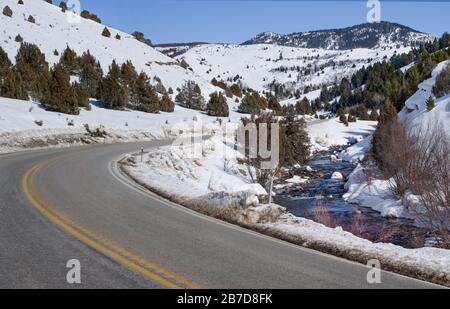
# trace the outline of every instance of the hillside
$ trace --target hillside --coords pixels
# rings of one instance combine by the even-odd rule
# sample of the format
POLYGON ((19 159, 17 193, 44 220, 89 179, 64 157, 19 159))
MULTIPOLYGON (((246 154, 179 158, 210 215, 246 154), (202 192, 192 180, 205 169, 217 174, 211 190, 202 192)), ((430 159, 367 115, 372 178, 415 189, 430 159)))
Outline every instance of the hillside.
POLYGON ((324 85, 329 85, 345 77, 349 77, 357 70, 365 66, 388 59, 394 55, 408 52, 412 48, 394 45, 376 49, 359 49, 336 51, 332 50, 279 46, 263 44, 246 46, 217 44, 197 45, 175 58, 183 59, 192 67, 194 72, 207 80, 217 79, 226 81, 228 83, 239 82, 245 86, 258 91, 276 90, 285 93, 284 97, 288 98, 297 93, 309 92, 324 85))
POLYGON ((399 115, 399 119, 406 125, 409 130, 427 130, 431 126, 437 123, 440 123, 446 131, 447 136, 450 138, 450 95, 448 94, 439 98, 435 98, 435 107, 430 112, 427 107, 427 101, 430 97, 434 97, 433 88, 435 86, 437 77, 446 67, 450 65, 450 61, 448 60, 440 63, 433 71, 431 77, 420 84, 419 89, 413 96, 406 101, 405 106, 399 115))
POLYGON ((114 59, 120 64, 130 59, 138 71, 144 70, 150 77, 158 76, 166 87, 175 89, 188 80, 192 80, 199 84, 206 95, 216 90, 214 86, 199 76, 183 68, 173 59, 166 56, 149 46, 136 40, 132 35, 108 27, 111 33, 111 38, 102 36, 102 31, 106 26, 87 19, 81 18, 79 23, 70 23, 69 13, 63 13, 60 8, 40 0, 26 0, 22 6, 15 0, 1 0, 2 9, 7 5, 14 11, 11 18, 0 13, 0 23, 3 27, 0 31, 0 46, 7 52, 10 59, 14 59, 20 46, 14 39, 19 33, 25 42, 36 44, 46 56, 47 61, 52 65, 59 60, 59 55, 55 55, 55 49, 60 54, 68 46, 74 50, 80 55, 87 50, 100 61, 103 70, 107 72, 110 64, 114 59), (26 21, 30 15, 34 17, 35 23, 26 21), (120 40, 115 38, 116 34, 120 35, 120 40))
POLYGON ((386 46, 397 45, 409 46, 432 40, 432 36, 399 24, 387 22, 382 22, 378 23, 368 23, 340 29, 334 29, 294 33, 288 35, 284 35, 271 32, 262 33, 243 43, 243 45, 264 44, 269 44, 310 48, 319 48, 331 50, 342 50, 358 48, 378 48, 386 46))

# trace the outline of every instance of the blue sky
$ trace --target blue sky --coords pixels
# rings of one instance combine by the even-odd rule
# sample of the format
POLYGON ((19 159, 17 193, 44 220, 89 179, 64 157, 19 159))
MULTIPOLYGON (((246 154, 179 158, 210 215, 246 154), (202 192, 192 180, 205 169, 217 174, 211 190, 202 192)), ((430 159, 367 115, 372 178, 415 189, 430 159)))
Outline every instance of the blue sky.
MULTIPOLYGON (((129 32, 136 30, 142 31, 155 43, 201 41, 223 43, 241 43, 259 33, 266 31, 286 33, 344 27, 366 22, 367 10, 365 1, 322 1, 234 0, 132 0, 122 1, 100 0, 81 0, 82 9, 87 9, 100 16, 105 24, 129 32)), ((382 1, 382 19, 403 24, 424 32, 440 35, 446 31, 450 31, 450 2, 410 1, 382 1)))

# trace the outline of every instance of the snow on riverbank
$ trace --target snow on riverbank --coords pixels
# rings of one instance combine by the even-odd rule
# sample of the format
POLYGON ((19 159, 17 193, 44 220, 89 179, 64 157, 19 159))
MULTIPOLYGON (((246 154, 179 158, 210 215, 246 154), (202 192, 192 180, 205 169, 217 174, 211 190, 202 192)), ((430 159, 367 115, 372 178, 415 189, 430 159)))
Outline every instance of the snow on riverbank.
POLYGON ((311 140, 313 151, 322 151, 327 149, 332 146, 342 146, 354 143, 362 140, 373 132, 376 128, 377 122, 371 121, 359 121, 355 123, 349 123, 349 126, 347 127, 337 119, 325 120, 318 120, 313 122, 308 126, 308 130, 311 140))
POLYGON ((347 192, 343 197, 346 201, 366 207, 369 207, 381 213, 381 215, 385 217, 402 218, 412 218, 403 205, 402 201, 395 199, 391 191, 391 183, 389 180, 379 179, 380 175, 375 175, 376 171, 376 167, 369 167, 365 168, 360 164, 349 177, 346 187, 347 192))

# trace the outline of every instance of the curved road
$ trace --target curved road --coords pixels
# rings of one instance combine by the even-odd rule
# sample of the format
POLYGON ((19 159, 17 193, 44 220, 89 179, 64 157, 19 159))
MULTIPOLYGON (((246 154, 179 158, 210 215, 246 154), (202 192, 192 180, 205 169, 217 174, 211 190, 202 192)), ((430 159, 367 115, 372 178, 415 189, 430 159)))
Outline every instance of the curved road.
POLYGON ((147 193, 118 176, 111 168, 111 163, 122 155, 140 148, 158 146, 164 142, 78 147, 69 149, 47 150, 0 156, 0 288, 266 288, 431 288, 436 286, 390 273, 382 273, 382 285, 370 286, 366 280, 367 270, 364 266, 296 246, 264 236, 197 214, 147 193), (66 280, 67 269, 66 262, 75 258, 81 262, 81 285, 69 285, 66 280))

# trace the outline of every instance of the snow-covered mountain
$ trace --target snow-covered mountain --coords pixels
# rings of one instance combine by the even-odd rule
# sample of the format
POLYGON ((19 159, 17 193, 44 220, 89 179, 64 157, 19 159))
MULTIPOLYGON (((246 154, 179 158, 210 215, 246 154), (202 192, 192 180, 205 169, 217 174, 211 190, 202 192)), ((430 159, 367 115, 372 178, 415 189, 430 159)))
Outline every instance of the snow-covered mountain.
POLYGON ((110 38, 101 35, 105 25, 81 17, 77 23, 68 12, 64 12, 58 7, 41 0, 26 0, 22 5, 16 0, 0 0, 1 10, 6 6, 10 7, 13 13, 11 18, 0 13, 0 46, 7 52, 10 59, 14 60, 21 43, 15 41, 16 36, 20 35, 25 42, 36 44, 46 56, 47 61, 52 65, 57 62, 63 50, 68 46, 74 50, 80 55, 88 49, 100 62, 105 73, 114 59, 120 64, 130 59, 138 71, 144 71, 151 77, 158 76, 167 88, 171 87, 175 90, 188 80, 197 82, 204 92, 205 96, 218 89, 211 85, 209 81, 182 67, 173 59, 161 53, 152 47, 137 40, 130 34, 108 27, 111 33, 110 38), (28 21, 29 15, 34 16, 35 24, 28 21), (116 39, 116 34, 120 34, 120 39, 116 39), (58 51, 58 56, 54 51, 58 51))
POLYGON ((301 47, 308 48, 318 48, 332 50, 342 50, 358 48, 377 48, 385 46, 400 45, 409 46, 435 39, 431 35, 423 33, 399 24, 387 22, 381 22, 379 23, 367 23, 346 28, 340 29, 335 29, 296 33, 285 35, 269 32, 262 33, 251 39, 243 43, 243 45, 264 44, 270 44, 301 47))
POLYGON ((265 91, 282 87, 286 93, 307 92, 325 85, 330 85, 344 77, 349 77, 357 70, 365 66, 388 59, 394 55, 409 52, 411 47, 398 46, 394 45, 372 49, 335 50, 315 49, 270 45, 271 44, 249 45, 208 44, 193 47, 175 58, 179 60, 184 59, 192 68, 195 73, 210 81, 214 78, 218 80, 223 80, 229 84, 237 82, 256 91, 265 91))

